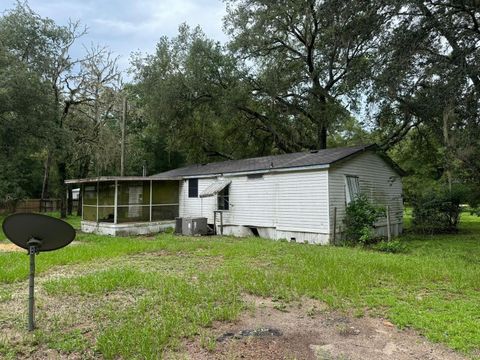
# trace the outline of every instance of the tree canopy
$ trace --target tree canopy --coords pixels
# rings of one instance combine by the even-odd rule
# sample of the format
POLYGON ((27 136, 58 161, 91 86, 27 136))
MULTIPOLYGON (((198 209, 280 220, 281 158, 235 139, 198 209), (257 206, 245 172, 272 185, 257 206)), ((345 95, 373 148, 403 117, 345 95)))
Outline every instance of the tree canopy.
POLYGON ((230 39, 224 44, 208 38, 199 27, 181 24, 175 38, 161 37, 153 54, 133 54, 129 80, 122 82, 115 57, 107 48, 92 46, 78 58, 72 58, 70 47, 81 40, 86 30, 78 21, 61 26, 38 15, 22 2, 0 16, 0 164, 4 170, 0 176, 0 202, 31 196, 65 196, 65 178, 119 174, 122 102, 125 97, 128 103, 126 130, 126 174, 140 174, 145 166, 149 174, 190 163, 232 159, 363 143, 376 142, 410 174, 405 181, 407 196, 422 185, 467 186, 478 193, 477 176, 480 170, 480 14, 478 1, 438 0, 365 0, 350 2, 335 0, 226 0, 227 14, 224 19, 224 29, 230 39))

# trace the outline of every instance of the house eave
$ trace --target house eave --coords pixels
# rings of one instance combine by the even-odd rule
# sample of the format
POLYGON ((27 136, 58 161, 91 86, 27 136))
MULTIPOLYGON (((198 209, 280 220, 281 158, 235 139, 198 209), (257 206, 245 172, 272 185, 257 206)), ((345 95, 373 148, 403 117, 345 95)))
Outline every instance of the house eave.
POLYGON ((100 176, 102 177, 87 178, 75 179, 71 179, 65 180, 65 184, 77 184, 94 183, 98 182, 121 181, 150 181, 173 180, 180 180, 180 177, 155 177, 133 176, 100 176))
POLYGON ((279 173, 300 171, 319 170, 324 170, 329 168, 331 164, 320 164, 322 165, 317 165, 301 166, 280 168, 268 169, 249 171, 236 172, 220 173, 209 174, 195 175, 182 176, 181 179, 202 178, 211 178, 225 176, 223 177, 243 176, 257 174, 272 174, 279 173))

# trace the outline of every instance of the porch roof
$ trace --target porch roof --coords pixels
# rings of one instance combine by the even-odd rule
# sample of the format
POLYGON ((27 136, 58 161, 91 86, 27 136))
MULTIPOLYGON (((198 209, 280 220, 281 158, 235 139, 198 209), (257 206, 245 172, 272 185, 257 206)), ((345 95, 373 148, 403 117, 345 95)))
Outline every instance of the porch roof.
POLYGON ((178 178, 169 176, 161 177, 163 176, 155 177, 156 178, 145 176, 101 176, 99 177, 88 178, 76 179, 69 179, 65 181, 65 184, 75 184, 94 183, 98 182, 119 181, 151 181, 172 180, 179 180, 182 178, 178 177, 178 178))

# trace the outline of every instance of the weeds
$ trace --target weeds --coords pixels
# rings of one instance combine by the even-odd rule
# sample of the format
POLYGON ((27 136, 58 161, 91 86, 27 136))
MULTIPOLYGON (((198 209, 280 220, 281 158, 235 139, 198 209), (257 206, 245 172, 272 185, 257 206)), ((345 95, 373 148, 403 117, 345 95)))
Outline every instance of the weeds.
MULTIPOLYGON (((60 264, 75 270, 70 277, 51 278, 38 284, 51 303, 67 304, 66 311, 77 310, 76 317, 66 322, 59 322, 44 332, 38 331, 37 343, 65 354, 84 351, 89 345, 106 358, 155 358, 166 351, 178 348, 183 338, 199 336, 204 349, 214 349, 214 341, 205 331, 215 321, 231 321, 249 305, 242 302, 243 294, 273 298, 279 310, 292 300, 303 296, 321 300, 332 307, 347 310, 360 317, 367 313, 387 317, 398 326, 415 328, 431 340, 441 342, 468 354, 480 350, 480 318, 477 310, 480 306, 480 236, 480 223, 478 218, 463 213, 461 232, 455 235, 419 236, 410 234, 402 237, 401 242, 408 248, 408 252, 394 255, 354 248, 309 246, 254 238, 238 239, 225 237, 203 238, 175 237, 168 233, 152 238, 118 238, 81 234, 78 245, 72 245, 57 252, 40 254, 37 262, 41 279, 44 271, 57 269, 60 264), (95 324, 86 324, 90 337, 71 325, 86 320, 95 324)), ((0 253, 0 301, 1 309, 7 309, 17 281, 26 282, 28 261, 24 254, 0 253)), ((0 357, 14 358, 18 347, 8 339, 0 339, 0 357)), ((15 330, 24 319, 23 315, 1 316, 15 330)), ((306 314, 313 317, 318 309, 311 308, 306 314)), ((52 316, 42 321, 52 321, 52 316)))

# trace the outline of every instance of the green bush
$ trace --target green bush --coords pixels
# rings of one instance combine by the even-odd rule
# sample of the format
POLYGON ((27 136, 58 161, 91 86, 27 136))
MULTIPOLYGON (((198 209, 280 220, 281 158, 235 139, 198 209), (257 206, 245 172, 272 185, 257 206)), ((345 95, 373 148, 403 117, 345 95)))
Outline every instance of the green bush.
POLYGON ((381 241, 377 243, 372 246, 372 249, 377 251, 389 253, 403 253, 407 252, 407 248, 405 244, 398 240, 393 240, 389 241, 381 241))
POLYGON ((480 209, 479 207, 475 208, 470 207, 469 210, 470 214, 473 215, 480 216, 480 209))
POLYGON ((460 218, 461 210, 461 205, 466 199, 468 193, 464 187, 456 186, 451 190, 447 189, 437 190, 431 190, 425 193, 417 195, 412 202, 413 209, 412 214, 412 225, 415 232, 427 234, 448 233, 456 232, 458 229, 458 225, 460 218))
POLYGON ((364 245, 373 242, 375 239, 374 228, 374 224, 380 217, 384 216, 385 212, 384 208, 373 205, 368 199, 365 194, 361 194, 348 204, 346 208, 346 214, 344 219, 345 229, 345 243, 353 245, 360 244, 364 245))

